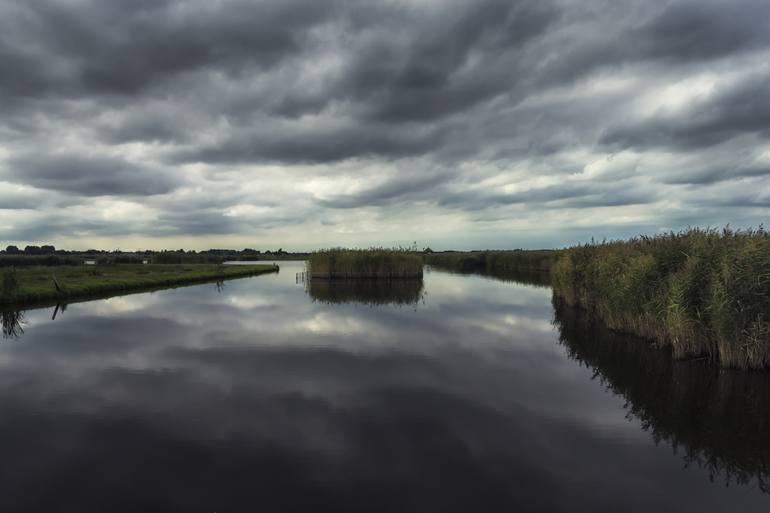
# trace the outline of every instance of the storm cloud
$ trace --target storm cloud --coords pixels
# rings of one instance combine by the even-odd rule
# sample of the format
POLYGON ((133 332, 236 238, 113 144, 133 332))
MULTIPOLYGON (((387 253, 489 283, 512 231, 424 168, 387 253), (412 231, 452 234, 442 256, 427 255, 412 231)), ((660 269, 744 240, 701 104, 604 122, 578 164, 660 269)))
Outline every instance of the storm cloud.
POLYGON ((55 190, 89 196, 114 195, 147 195, 164 194, 170 192, 179 184, 168 174, 160 170, 140 166, 121 159, 102 157, 91 157, 69 154, 33 155, 11 159, 8 166, 9 170, 5 176, 9 181, 19 181, 37 188, 55 190))
POLYGON ((125 247, 281 246, 302 249, 333 244, 399 244, 416 240, 435 248, 559 246, 587 237, 636 235, 700 224, 759 225, 769 214, 765 195, 746 196, 770 187, 770 5, 760 0, 717 1, 483 0, 434 1, 276 0, 28 0, 0 0, 0 111, 0 243, 52 243, 91 246, 117 240, 125 247))

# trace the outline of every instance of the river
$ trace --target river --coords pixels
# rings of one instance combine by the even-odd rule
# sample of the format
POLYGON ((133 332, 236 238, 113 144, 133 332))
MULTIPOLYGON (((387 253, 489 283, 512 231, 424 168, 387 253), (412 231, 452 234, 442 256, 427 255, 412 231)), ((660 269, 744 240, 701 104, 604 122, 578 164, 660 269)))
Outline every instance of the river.
POLYGON ((213 513, 253 511, 479 512, 492 511, 659 511, 770 512, 770 374, 716 369, 704 361, 678 362, 644 342, 590 325, 579 312, 553 303, 549 286, 429 270, 422 283, 298 284, 302 262, 280 262, 279 274, 4 314, 4 338, 0 343, 0 511, 197 511, 213 513))

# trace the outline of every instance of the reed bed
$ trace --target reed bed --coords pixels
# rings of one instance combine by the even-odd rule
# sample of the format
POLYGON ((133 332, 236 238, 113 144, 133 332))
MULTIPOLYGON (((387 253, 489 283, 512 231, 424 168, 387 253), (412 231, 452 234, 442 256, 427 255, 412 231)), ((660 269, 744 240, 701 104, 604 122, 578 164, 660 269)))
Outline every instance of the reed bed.
POLYGON ((748 369, 770 368, 770 234, 761 229, 744 231, 692 229, 678 233, 577 246, 563 251, 553 267, 552 278, 555 293, 569 304, 587 309, 591 316, 601 320, 611 329, 632 333, 655 341, 658 345, 670 347, 677 358, 707 356, 724 366, 748 369))
POLYGON ((308 276, 312 279, 389 279, 422 278, 423 274, 423 262, 421 256, 408 249, 385 249, 381 248, 361 249, 351 249, 338 248, 318 251, 311 254, 307 262, 308 270, 308 276))
POLYGON ((426 264, 433 266, 461 272, 472 271, 479 271, 493 273, 501 273, 523 271, 536 271, 549 272, 556 260, 559 254, 557 250, 512 250, 510 251, 483 251, 461 252, 446 252, 426 254, 424 258, 426 264))

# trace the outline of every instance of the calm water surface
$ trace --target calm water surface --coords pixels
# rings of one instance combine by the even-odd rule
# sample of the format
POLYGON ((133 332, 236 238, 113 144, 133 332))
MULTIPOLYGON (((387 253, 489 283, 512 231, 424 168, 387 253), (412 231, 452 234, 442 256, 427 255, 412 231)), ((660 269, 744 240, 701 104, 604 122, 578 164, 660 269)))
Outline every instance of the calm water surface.
POLYGON ((673 362, 661 351, 590 325, 580 314, 553 304, 549 287, 432 271, 420 285, 318 285, 309 290, 294 281, 303 264, 282 262, 279 274, 71 305, 64 309, 43 309, 3 314, 5 338, 0 345, 0 511, 84 512, 403 511, 469 512, 482 511, 770 511, 770 382, 767 374, 715 370, 702 362, 673 362))

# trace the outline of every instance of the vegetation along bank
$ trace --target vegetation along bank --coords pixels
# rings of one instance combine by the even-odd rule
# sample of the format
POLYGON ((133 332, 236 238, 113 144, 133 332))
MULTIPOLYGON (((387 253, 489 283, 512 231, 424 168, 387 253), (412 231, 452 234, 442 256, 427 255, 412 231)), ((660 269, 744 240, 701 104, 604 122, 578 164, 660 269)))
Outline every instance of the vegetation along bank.
POLYGON ((20 305, 45 301, 72 299, 80 299, 112 293, 121 293, 140 290, 175 286, 199 282, 220 280, 250 276, 278 271, 277 267, 270 265, 255 265, 229 266, 202 264, 180 265, 146 265, 118 264, 99 266, 34 266, 19 268, 5 268, 0 271, 0 304, 20 305))
POLYGON ((507 250, 505 251, 482 251, 460 252, 451 251, 426 253, 424 257, 425 264, 437 267, 460 272, 476 272, 503 273, 525 271, 532 271, 549 272, 560 253, 556 250, 507 250))
POLYGON ((573 247, 562 251, 552 270, 552 279, 555 295, 568 304, 586 309, 590 316, 605 323, 609 328, 635 334, 652 340, 661 346, 670 346, 676 358, 707 356, 724 366, 748 369, 770 368, 770 234, 763 229, 743 231, 692 229, 684 232, 573 247))
POLYGON ((379 248, 365 249, 346 249, 339 248, 319 251, 311 254, 307 262, 308 272, 311 279, 384 279, 423 278, 423 263, 422 256, 409 249, 385 249, 379 248))

